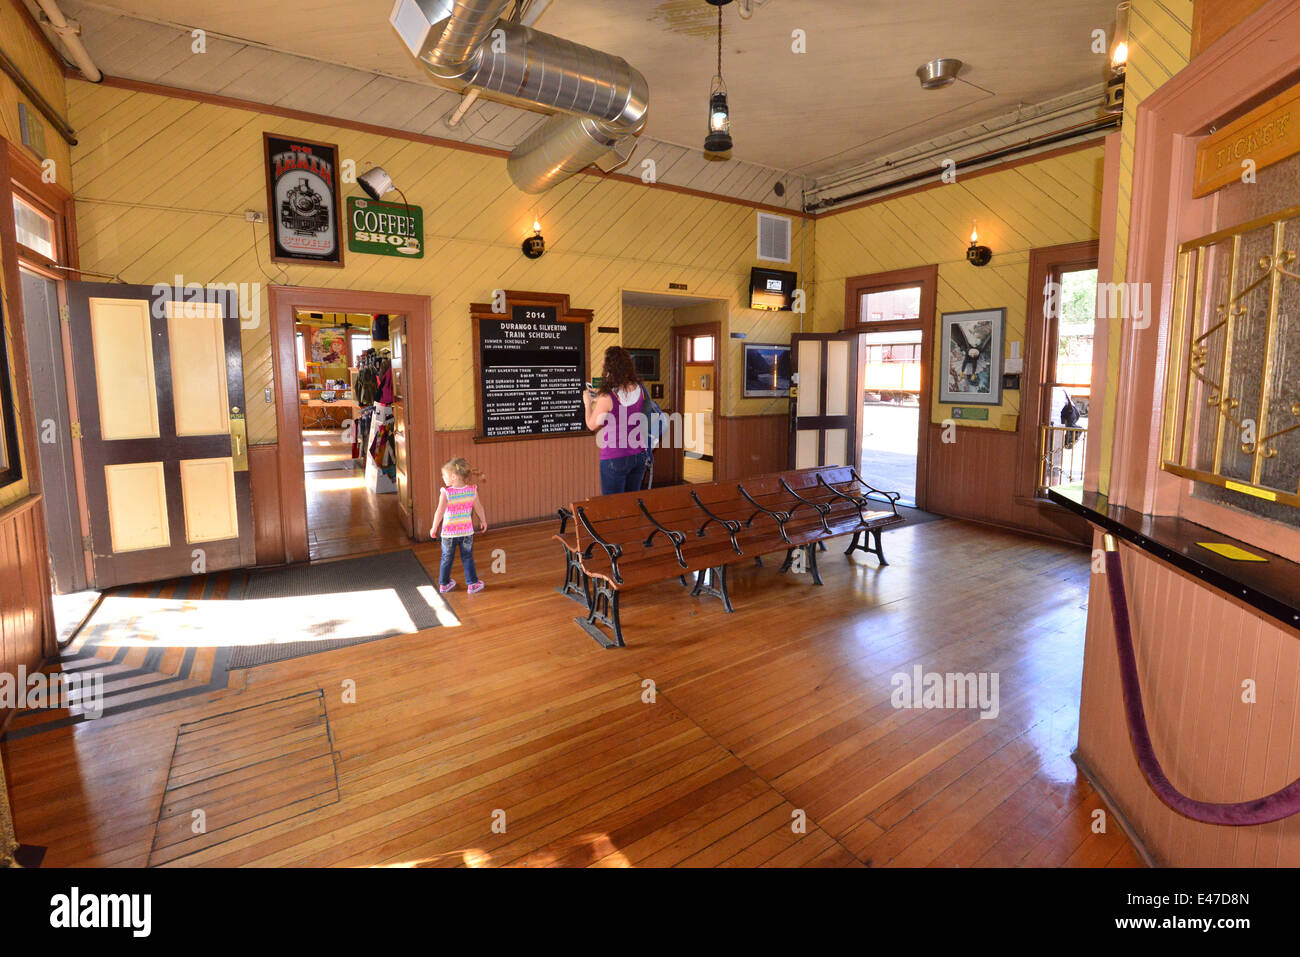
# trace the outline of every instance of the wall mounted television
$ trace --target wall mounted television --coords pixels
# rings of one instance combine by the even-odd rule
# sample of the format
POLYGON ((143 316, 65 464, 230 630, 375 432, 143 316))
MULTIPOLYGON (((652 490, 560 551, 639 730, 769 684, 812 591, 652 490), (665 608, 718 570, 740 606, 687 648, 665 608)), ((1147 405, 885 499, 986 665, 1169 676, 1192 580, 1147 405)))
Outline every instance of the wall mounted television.
POLYGON ((754 267, 751 272, 751 293, 750 308, 758 310, 779 311, 788 311, 792 309, 797 280, 797 272, 754 267))

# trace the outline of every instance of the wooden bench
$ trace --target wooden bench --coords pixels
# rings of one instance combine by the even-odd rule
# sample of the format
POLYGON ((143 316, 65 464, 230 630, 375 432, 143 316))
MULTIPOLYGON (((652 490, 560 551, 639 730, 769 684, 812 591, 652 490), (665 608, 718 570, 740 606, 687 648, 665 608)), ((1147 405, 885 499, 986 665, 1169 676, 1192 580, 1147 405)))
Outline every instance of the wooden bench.
POLYGON ((556 536, 566 550, 566 578, 560 592, 576 599, 581 591, 589 614, 574 620, 603 647, 624 647, 619 612, 619 594, 624 590, 676 578, 686 586, 688 573, 696 576, 691 596, 717 596, 728 613, 733 610, 727 586, 727 566, 751 556, 759 565, 763 554, 785 551, 782 573, 791 570, 800 551, 816 586, 822 583, 816 564, 816 552, 826 539, 850 533, 853 537, 845 555, 857 550, 873 553, 885 564, 880 532, 903 521, 896 508, 898 493, 884 492, 869 485, 852 468, 821 468, 789 471, 728 482, 680 486, 597 497, 560 510, 561 534, 556 536), (575 523, 571 537, 564 532, 570 519, 575 523))

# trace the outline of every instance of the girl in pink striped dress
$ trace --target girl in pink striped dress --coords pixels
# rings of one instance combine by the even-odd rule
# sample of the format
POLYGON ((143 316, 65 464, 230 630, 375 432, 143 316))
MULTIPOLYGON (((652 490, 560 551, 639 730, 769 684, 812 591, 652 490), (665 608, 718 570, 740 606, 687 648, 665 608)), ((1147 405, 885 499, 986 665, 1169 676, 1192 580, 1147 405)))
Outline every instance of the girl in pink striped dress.
POLYGON ((484 511, 477 495, 477 487, 468 483, 475 473, 464 458, 455 458, 442 468, 443 485, 431 532, 438 536, 440 523, 442 549, 439 582, 439 593, 447 593, 455 587, 455 582, 449 577, 455 554, 459 551, 466 578, 468 594, 473 594, 483 589, 484 585, 478 578, 473 556, 474 515, 478 517, 483 533, 488 530, 484 511))

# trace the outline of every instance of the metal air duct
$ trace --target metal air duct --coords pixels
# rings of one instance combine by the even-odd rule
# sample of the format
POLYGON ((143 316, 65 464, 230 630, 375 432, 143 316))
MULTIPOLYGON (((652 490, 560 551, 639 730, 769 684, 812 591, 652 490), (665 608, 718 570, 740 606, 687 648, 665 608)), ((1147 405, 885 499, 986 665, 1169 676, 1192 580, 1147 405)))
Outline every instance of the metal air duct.
POLYGON ((508 162, 508 172, 518 188, 529 193, 541 193, 597 161, 609 169, 625 160, 618 146, 645 126, 650 91, 644 77, 622 58, 499 19, 512 0, 397 0, 389 20, 411 53, 424 64, 430 75, 445 85, 484 90, 517 104, 559 111, 515 149, 508 162))

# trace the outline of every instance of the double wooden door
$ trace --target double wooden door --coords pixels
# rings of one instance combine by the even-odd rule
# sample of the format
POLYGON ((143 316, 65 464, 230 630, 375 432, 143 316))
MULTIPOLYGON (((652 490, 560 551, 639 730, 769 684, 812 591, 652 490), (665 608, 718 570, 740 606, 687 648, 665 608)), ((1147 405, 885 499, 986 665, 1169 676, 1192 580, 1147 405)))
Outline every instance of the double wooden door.
POLYGON ((855 332, 828 334, 794 334, 791 339, 792 392, 790 406, 789 464, 792 469, 825 466, 856 466, 861 441, 862 397, 859 335, 855 332))
POLYGON ((252 565, 254 557, 238 302, 235 291, 207 291, 203 302, 178 301, 155 287, 69 282, 67 288, 78 414, 73 436, 79 433, 95 586, 100 588, 252 565))

